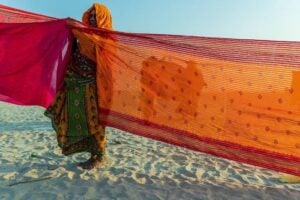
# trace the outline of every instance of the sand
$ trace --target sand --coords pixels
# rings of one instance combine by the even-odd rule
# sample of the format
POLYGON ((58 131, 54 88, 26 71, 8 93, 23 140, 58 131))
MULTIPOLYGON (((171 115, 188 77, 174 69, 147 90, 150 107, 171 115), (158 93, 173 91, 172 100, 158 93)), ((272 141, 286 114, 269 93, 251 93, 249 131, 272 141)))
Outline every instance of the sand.
POLYGON ((0 102, 0 199, 25 199, 116 199, 120 200, 131 199, 143 200, 168 199, 232 199, 279 199, 300 199, 300 184, 284 184, 279 181, 279 173, 269 170, 207 155, 137 136, 112 128, 108 128, 107 156, 104 164, 100 169, 88 171, 78 168, 76 163, 81 162, 88 158, 88 154, 79 154, 67 157, 61 154, 56 142, 55 134, 51 127, 51 123, 43 114, 44 109, 39 107, 22 107, 0 102))

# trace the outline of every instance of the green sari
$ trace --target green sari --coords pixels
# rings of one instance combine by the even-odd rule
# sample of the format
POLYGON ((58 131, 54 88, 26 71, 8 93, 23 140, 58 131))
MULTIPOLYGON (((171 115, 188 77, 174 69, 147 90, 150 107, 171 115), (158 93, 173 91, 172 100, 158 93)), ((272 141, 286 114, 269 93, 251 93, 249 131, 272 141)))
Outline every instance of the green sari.
POLYGON ((64 85, 61 90, 59 90, 54 100, 45 112, 45 115, 52 120, 52 125, 57 135, 58 144, 62 150, 63 154, 67 155, 80 152, 89 152, 102 158, 105 151, 105 128, 99 124, 99 116, 97 102, 97 94, 95 77, 96 73, 96 64, 91 60, 81 54, 79 49, 77 46, 73 49, 71 61, 68 67, 64 81, 64 85))

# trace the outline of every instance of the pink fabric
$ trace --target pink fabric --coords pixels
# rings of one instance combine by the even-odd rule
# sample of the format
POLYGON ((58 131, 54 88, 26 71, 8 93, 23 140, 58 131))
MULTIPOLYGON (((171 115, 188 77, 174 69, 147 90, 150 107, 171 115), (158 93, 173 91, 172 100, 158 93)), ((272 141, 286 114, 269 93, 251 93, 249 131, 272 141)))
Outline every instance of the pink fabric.
POLYGON ((62 84, 64 72, 66 66, 69 59, 69 54, 72 36, 65 20, 53 20, 48 22, 26 23, 0 23, 0 100, 15 104, 26 105, 37 105, 47 107, 51 102, 56 92, 62 84))

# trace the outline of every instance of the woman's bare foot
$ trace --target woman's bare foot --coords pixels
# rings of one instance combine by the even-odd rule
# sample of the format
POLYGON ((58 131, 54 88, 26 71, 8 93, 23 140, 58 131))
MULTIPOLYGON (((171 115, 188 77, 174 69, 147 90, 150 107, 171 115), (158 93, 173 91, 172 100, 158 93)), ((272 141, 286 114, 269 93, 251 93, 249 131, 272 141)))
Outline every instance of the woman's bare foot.
POLYGON ((88 161, 80 163, 77 165, 83 169, 91 170, 92 169, 96 169, 101 167, 103 163, 103 160, 98 158, 96 155, 92 155, 90 159, 88 161))

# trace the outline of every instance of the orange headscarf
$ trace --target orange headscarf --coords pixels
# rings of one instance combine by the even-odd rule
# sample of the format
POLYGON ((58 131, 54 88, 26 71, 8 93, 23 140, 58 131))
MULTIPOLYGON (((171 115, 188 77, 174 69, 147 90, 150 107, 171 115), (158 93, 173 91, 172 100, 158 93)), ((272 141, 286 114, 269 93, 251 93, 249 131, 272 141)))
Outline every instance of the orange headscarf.
MULTIPOLYGON (((103 5, 98 3, 94 3, 87 11, 85 11, 82 17, 82 22, 87 25, 89 25, 89 20, 90 14, 95 8, 96 16, 97 27, 105 29, 112 30, 112 18, 111 14, 109 10, 106 6, 103 5)), ((98 36, 91 34, 84 33, 75 29, 73 29, 73 33, 75 37, 79 40, 81 53, 86 56, 92 60, 96 61, 96 57, 95 46, 96 42, 99 46, 104 45, 104 44, 100 42, 101 38, 98 36)))
POLYGON ((83 23, 88 25, 89 24, 89 20, 90 14, 92 11, 93 10, 95 10, 96 14, 97 27, 111 30, 112 28, 112 18, 111 14, 109 10, 106 6, 103 5, 98 3, 94 3, 83 15, 82 17, 82 21, 83 23))

